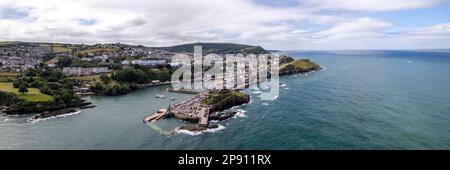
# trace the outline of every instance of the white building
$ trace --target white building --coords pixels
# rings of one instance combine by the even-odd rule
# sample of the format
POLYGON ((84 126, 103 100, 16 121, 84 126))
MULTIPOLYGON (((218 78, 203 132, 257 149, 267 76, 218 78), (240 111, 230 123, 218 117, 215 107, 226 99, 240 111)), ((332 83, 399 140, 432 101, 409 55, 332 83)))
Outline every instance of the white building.
POLYGON ((108 67, 94 67, 90 68, 74 67, 64 67, 63 69, 63 73, 66 75, 74 76, 91 75, 95 74, 104 73, 110 72, 110 71, 108 67))
POLYGON ((133 64, 147 66, 153 66, 166 64, 166 61, 164 60, 134 60, 130 62, 133 64))
POLYGON ((128 65, 132 64, 134 65, 149 66, 153 66, 162 65, 166 64, 166 61, 164 60, 138 60, 128 61, 126 60, 121 62, 122 65, 128 65))

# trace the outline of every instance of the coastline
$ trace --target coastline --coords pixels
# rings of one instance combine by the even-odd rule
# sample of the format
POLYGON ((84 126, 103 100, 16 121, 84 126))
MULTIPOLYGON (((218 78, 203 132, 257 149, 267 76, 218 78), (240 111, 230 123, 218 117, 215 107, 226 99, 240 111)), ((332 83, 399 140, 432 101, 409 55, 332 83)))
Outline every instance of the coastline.
MULTIPOLYGON (((238 111, 219 112, 251 102, 250 96, 244 93, 243 98, 235 97, 234 98, 226 97, 226 100, 222 100, 211 105, 206 105, 206 100, 210 98, 211 93, 227 93, 226 90, 210 90, 199 92, 181 90, 182 93, 195 94, 194 96, 170 106, 166 109, 162 109, 144 118, 144 123, 152 123, 159 120, 174 117, 181 120, 198 124, 194 125, 182 125, 175 130, 184 131, 188 133, 198 133, 204 131, 216 129, 220 127, 217 123, 236 116, 240 112, 238 111), (209 124, 214 121, 216 123, 209 124)), ((311 62, 312 64, 306 68, 300 67, 291 67, 281 72, 280 76, 285 76, 295 74, 305 74, 313 72, 317 70, 322 70, 323 68, 307 59, 303 60, 295 60, 282 66, 284 68, 290 64, 298 62, 311 62)), ((244 89, 248 88, 251 84, 246 84, 244 89)), ((172 92, 181 92, 179 91, 169 91, 172 92)))

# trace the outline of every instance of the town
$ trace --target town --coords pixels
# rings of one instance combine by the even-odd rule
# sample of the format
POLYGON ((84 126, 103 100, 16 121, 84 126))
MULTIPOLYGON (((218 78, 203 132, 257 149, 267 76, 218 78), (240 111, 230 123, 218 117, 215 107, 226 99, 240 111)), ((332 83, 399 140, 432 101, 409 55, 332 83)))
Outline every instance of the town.
MULTIPOLYGON (((125 66, 132 65, 151 66, 155 67, 160 66, 167 65, 172 57, 178 53, 158 49, 141 46, 128 45, 119 43, 111 44, 83 45, 67 44, 41 43, 7 42, 2 42, 0 45, 0 71, 5 72, 22 72, 29 68, 35 68, 42 64, 44 64, 50 67, 56 67, 59 59, 71 59, 77 63, 83 63, 90 66, 95 65, 100 65, 109 66, 118 65, 125 66)), ((82 69, 79 67, 66 67, 64 72, 68 75, 89 75, 108 72, 104 67, 92 67, 89 69, 82 69)))

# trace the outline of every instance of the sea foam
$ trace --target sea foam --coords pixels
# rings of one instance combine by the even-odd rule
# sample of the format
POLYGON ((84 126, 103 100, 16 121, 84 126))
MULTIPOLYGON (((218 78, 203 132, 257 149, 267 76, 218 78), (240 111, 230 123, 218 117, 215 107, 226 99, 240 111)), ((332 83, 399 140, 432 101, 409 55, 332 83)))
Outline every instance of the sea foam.
POLYGON ((222 125, 218 125, 218 128, 204 130, 204 131, 193 132, 188 130, 181 130, 177 128, 176 130, 175 128, 175 132, 178 134, 184 134, 194 136, 201 135, 205 133, 214 133, 221 130, 225 129, 226 127, 222 125))
POLYGON ((235 114, 233 118, 236 118, 234 119, 239 118, 244 118, 248 116, 245 114, 247 111, 242 109, 238 109, 236 114, 235 114))
POLYGON ((55 116, 44 118, 36 119, 30 118, 28 121, 32 123, 36 123, 42 121, 53 119, 57 118, 61 118, 71 116, 76 115, 82 112, 80 111, 75 111, 77 112, 73 112, 65 114, 55 116))

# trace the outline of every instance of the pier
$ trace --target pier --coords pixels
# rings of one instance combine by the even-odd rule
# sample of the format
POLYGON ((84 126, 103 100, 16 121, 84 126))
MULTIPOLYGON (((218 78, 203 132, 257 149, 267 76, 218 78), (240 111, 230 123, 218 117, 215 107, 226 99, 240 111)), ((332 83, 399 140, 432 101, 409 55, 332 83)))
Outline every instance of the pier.
POLYGON ((160 109, 160 110, 150 115, 145 117, 143 120, 144 123, 147 123, 155 121, 162 119, 166 117, 170 114, 168 110, 166 109, 160 109))
POLYGON ((209 119, 209 115, 210 113, 209 108, 201 108, 201 110, 199 114, 200 115, 199 122, 199 126, 202 127, 207 127, 208 125, 209 119))
POLYGON ((179 119, 192 122, 196 122, 201 127, 206 127, 208 126, 210 111, 211 107, 202 104, 202 100, 204 100, 207 96, 207 92, 203 92, 196 95, 186 100, 171 106, 167 109, 162 109, 144 118, 144 123, 160 120, 169 116, 174 116, 179 119))

